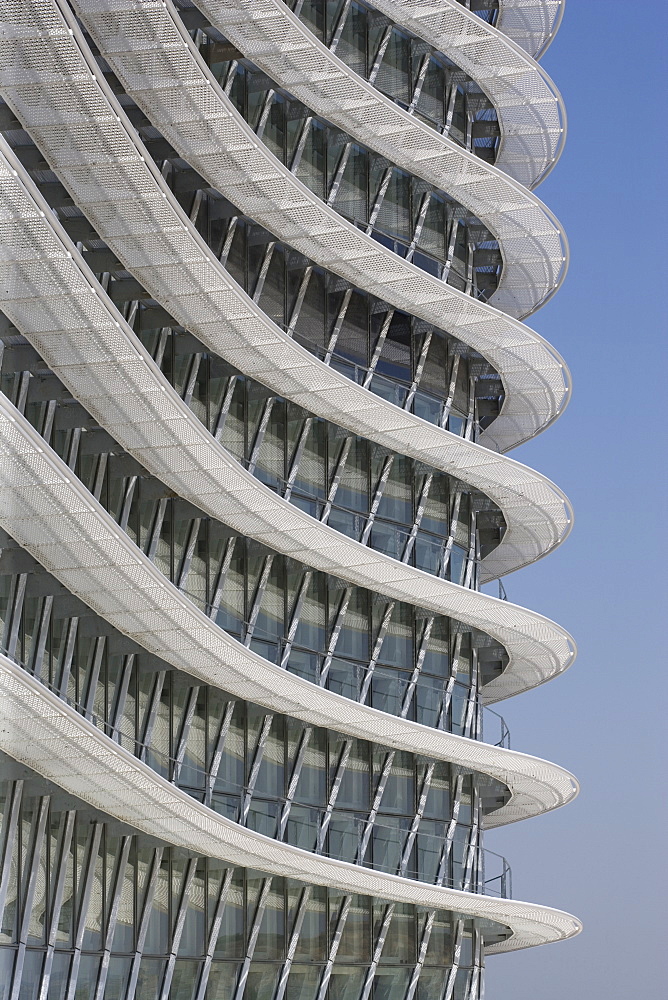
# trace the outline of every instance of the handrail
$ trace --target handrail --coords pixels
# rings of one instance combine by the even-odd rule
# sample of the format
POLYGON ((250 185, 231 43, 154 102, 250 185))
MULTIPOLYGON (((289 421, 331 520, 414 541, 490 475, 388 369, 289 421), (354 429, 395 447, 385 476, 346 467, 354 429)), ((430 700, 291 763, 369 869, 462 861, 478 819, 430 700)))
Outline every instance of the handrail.
POLYGON ((434 885, 315 854, 235 824, 188 795, 109 738, 5 656, 0 656, 0 749, 80 800, 83 792, 87 805, 167 844, 175 845, 197 856, 208 856, 238 867, 250 868, 314 885, 324 885, 344 893, 362 895, 483 918, 509 928, 512 936, 488 945, 486 953, 512 950, 570 938, 582 931, 580 922, 572 915, 550 907, 434 885))
MULTIPOLYGON (((157 772, 199 801, 203 789, 210 788, 211 792, 206 803, 209 807, 243 826, 253 828, 242 814, 244 798, 250 794, 253 809, 254 787, 223 778, 190 761, 173 757, 109 722, 63 691, 62 687, 31 671, 25 662, 10 654, 4 646, 0 646, 0 651, 35 679, 113 740, 153 768, 157 772), (215 800, 216 794, 238 798, 231 815, 223 802, 215 800), (201 783, 179 781, 180 771, 193 774, 202 779, 201 783), (211 786, 218 781, 223 786, 216 789, 211 786)), ((512 898, 504 891, 510 867, 505 857, 476 845, 474 855, 479 874, 468 882, 466 891, 506 898, 512 898), (493 857, 500 858, 503 868, 500 874, 491 877, 487 875, 486 860, 493 857), (498 891, 487 887, 498 879, 502 888, 498 891)), ((406 822, 405 828, 354 815, 350 809, 333 814, 332 820, 342 819, 348 821, 348 831, 338 828, 336 832, 343 837, 352 833, 360 845, 369 835, 368 831, 389 831, 409 836, 412 817, 396 817, 406 822)), ((419 868, 401 864, 401 871, 393 870, 400 866, 388 866, 363 857, 365 851, 358 851, 355 864, 392 874, 398 874, 431 884, 429 880, 421 877, 419 868)), ((419 839, 418 849, 422 855, 429 854, 439 859, 447 849, 445 830, 443 837, 420 831, 418 827, 416 835, 419 839)), ((292 797, 266 793, 257 794, 257 801, 269 802, 282 807, 303 806, 324 817, 325 809, 292 797)), ((437 884, 462 890, 457 878, 440 877, 437 884)), ((316 845, 311 851, 338 860, 350 860, 316 845)), ((447 828, 449 820, 443 819, 443 827, 447 828)), ((466 865, 471 866, 470 854, 466 865)))

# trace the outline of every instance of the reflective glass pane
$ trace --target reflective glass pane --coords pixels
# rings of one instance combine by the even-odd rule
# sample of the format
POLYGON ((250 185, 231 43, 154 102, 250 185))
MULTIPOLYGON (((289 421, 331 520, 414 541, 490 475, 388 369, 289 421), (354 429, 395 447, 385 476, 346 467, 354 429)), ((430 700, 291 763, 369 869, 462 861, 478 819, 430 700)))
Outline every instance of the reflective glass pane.
POLYGON ((166 964, 164 960, 158 959, 154 959, 143 957, 140 964, 135 996, 144 1000, 158 1000, 159 993, 163 978, 166 964))
POLYGON ((335 964, 332 970, 329 986, 328 1000, 358 1000, 365 976, 365 969, 353 966, 342 966, 335 964))
POLYGON ((321 968, 302 965, 293 964, 289 975, 285 997, 285 1000, 315 1000, 320 979, 322 972, 321 968))
POLYGON ((254 998, 252 1000, 272 1000, 274 990, 280 967, 276 965, 261 964, 253 962, 250 969, 246 987, 245 996, 254 998))
POLYGON ((207 984, 206 995, 206 1000, 229 1000, 233 996, 234 988, 238 972, 238 965, 235 963, 227 962, 213 961, 207 984))

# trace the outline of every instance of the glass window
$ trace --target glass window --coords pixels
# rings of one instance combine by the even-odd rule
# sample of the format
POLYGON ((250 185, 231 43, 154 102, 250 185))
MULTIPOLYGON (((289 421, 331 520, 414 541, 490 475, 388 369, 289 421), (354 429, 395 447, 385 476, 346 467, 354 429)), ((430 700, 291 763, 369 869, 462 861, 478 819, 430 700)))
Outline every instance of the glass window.
POLYGON ((305 751, 295 797, 298 802, 319 805, 325 805, 327 796, 326 732, 321 729, 313 729, 305 751))
POLYGON ((372 833, 372 846, 373 868, 396 875, 399 871, 403 847, 409 824, 407 820, 383 815, 374 825, 372 833))
POLYGON ((400 715, 404 697, 408 688, 410 677, 410 672, 385 669, 377 665, 371 678, 371 704, 376 709, 396 715, 400 715))
POLYGON ((440 128, 444 125, 446 114, 446 90, 447 80, 445 68, 431 57, 423 82, 416 109, 419 116, 422 116, 440 128))
MULTIPOLYGON (((196 871, 190 886, 187 906, 179 950, 179 956, 196 956, 201 954, 205 949, 206 932, 205 927, 206 878, 206 864, 204 858, 199 858, 197 864, 196 871)), ((178 963, 183 967, 190 963, 178 963)))
MULTIPOLYGON (((371 923, 370 902, 368 897, 354 895, 350 905, 337 956, 337 962, 369 963, 370 958, 370 927, 371 923)), ((334 907, 332 934, 335 930, 338 912, 334 907)))
POLYGON ((396 455, 393 460, 391 470, 384 487, 381 500, 378 509, 378 517, 398 522, 407 526, 412 525, 414 517, 412 490, 414 475, 414 464, 412 460, 404 456, 396 455))
POLYGON ((414 906, 406 904, 396 903, 393 915, 387 935, 380 963, 389 963, 414 964, 417 958, 416 951, 416 915, 414 906))
POLYGON ((444 690, 443 679, 421 674, 418 680, 415 691, 416 721, 422 724, 434 727, 438 725, 441 714, 444 690))
POLYGON ((316 1000, 319 983, 322 972, 321 968, 293 963, 289 976, 286 989, 285 1000, 316 1000))
MULTIPOLYGON (((336 50, 336 54, 359 75, 366 77, 370 68, 368 62, 368 25, 369 19, 367 9, 356 3, 352 3, 346 18, 336 50)), ((320 6, 324 6, 321 2, 320 6)))
POLYGON ((411 242, 414 227, 411 176, 395 167, 391 175, 375 221, 375 228, 384 232, 406 244, 411 242))
POLYGON ((314 886, 309 888, 309 894, 305 908, 303 921, 295 956, 296 961, 324 961, 328 954, 326 888, 314 886))
POLYGON ((437 911, 431 929, 425 960, 426 965, 450 966, 452 962, 452 922, 443 911, 437 911))
POLYGON ((132 961, 131 957, 125 957, 112 955, 109 960, 104 996, 104 1000, 124 1000, 132 961))
MULTIPOLYGON (((413 755, 405 751, 396 751, 386 785, 381 806, 382 813, 389 812, 407 814, 413 814, 415 807, 415 765, 413 755)), ((377 751, 374 755, 375 771, 380 775, 386 756, 385 752, 377 751)))
POLYGON ((282 798, 285 792, 285 717, 281 715, 274 715, 269 733, 262 753, 261 762, 256 782, 255 789, 257 794, 274 796, 282 798))
POLYGON ((275 877, 266 899, 266 904, 261 922, 254 953, 254 959, 267 960, 279 960, 283 957, 285 948, 285 905, 283 880, 275 877))
POLYGON ((450 784, 450 766, 444 762, 436 762, 427 797, 424 814, 427 818, 442 819, 451 815, 450 784))
POLYGON ((337 963, 333 966, 329 985, 328 1000, 359 1000, 366 972, 365 969, 353 966, 340 965, 337 963))
POLYGON ((318 833, 322 819, 322 813, 317 809, 295 804, 293 804, 290 809, 285 839, 290 844, 305 850, 314 851, 316 846, 318 833))
POLYGON ((192 1000, 196 990, 198 978, 202 963, 194 961, 177 960, 174 967, 174 970, 169 992, 169 1000, 192 1000))
POLYGON ((408 37, 395 28, 392 31, 376 78, 375 85, 394 99, 405 105, 409 105, 411 98, 411 72, 410 41, 408 37))
POLYGON ((366 663, 370 657, 369 640, 369 593, 358 588, 354 588, 352 592, 342 627, 339 633, 336 649, 338 655, 348 657, 366 663))
POLYGON ((252 1000, 273 1000, 275 984, 280 970, 276 965, 262 964, 253 961, 250 967, 246 986, 245 995, 254 999, 252 1000))
POLYGON ((234 993, 234 988, 237 976, 238 966, 236 963, 228 962, 222 962, 213 960, 207 984, 206 995, 206 1000, 230 1000, 234 993))
MULTIPOLYGON (((157 874, 157 882, 155 886, 144 949, 147 954, 163 954, 171 941, 170 926, 170 868, 169 859, 167 855, 162 861, 157 874)), ((177 864, 174 870, 176 893, 180 890, 179 868, 177 864)))
MULTIPOLYGON (((164 960, 144 957, 142 957, 139 968, 136 991, 136 996, 142 998, 142 1000, 158 1000, 160 990, 164 974, 166 964, 164 960)), ((90 992, 86 997, 90 997, 90 992)))
POLYGON ((349 813, 339 810, 335 810, 329 823, 328 834, 329 856, 338 860, 353 863, 358 862, 361 855, 362 838, 364 822, 364 818, 361 814, 349 813))
POLYGON ((373 994, 374 1000, 404 1000, 409 981, 410 970, 400 968, 384 969, 380 968, 374 977, 374 990, 373 994))
POLYGON ((420 824, 419 832, 416 841, 415 854, 418 879, 433 883, 441 871, 441 866, 444 853, 444 840, 446 832, 445 823, 433 821, 423 819, 420 824))
POLYGON ((356 436, 351 442, 350 448, 335 499, 337 506, 367 514, 369 507, 369 445, 367 441, 356 436))
MULTIPOLYGON (((244 928, 245 924, 244 881, 243 871, 239 871, 234 876, 227 897, 223 913, 215 951, 215 957, 228 959, 243 958, 245 951, 245 945, 244 928)), ((232 977, 220 967, 219 978, 221 982, 226 982, 232 977)), ((226 996, 220 1000, 229 1000, 226 996)), ((230 968, 225 965, 224 969, 230 968)))
MULTIPOLYGON (((369 744, 358 740, 352 740, 352 746, 341 782, 337 799, 337 807, 362 810, 369 806, 369 744)), ((336 748, 339 738, 331 735, 330 742, 336 748)), ((336 750, 332 753, 330 748, 330 760, 336 761, 336 750)))
POLYGON ((367 223, 369 216, 370 202, 369 179, 369 155, 366 149, 353 144, 350 149, 346 164, 334 202, 334 206, 339 213, 356 223, 367 223))
MULTIPOLYGON (((414 637, 413 632, 414 610, 408 605, 397 602, 393 608, 390 620, 386 628, 379 655, 380 662, 408 670, 412 669, 414 662, 414 637)), ((379 601, 374 607, 376 628, 380 629, 385 611, 384 602, 379 601)))

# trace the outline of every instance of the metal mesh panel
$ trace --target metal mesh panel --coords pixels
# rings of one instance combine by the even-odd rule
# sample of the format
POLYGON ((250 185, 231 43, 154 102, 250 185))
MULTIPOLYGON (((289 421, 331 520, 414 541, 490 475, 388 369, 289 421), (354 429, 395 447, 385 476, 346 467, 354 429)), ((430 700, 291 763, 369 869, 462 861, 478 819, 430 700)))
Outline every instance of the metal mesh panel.
MULTIPOLYGON (((489 826, 557 807, 572 798, 577 788, 570 774, 555 765, 528 756, 436 730, 380 712, 325 690, 272 664, 231 637, 188 601, 126 536, 6 398, 0 397, 4 479, 0 496, 0 520, 10 534, 73 593, 114 626, 144 648, 192 676, 269 709, 385 745, 459 762, 500 780, 512 790, 511 801, 489 817, 489 826)), ((517 636, 517 617, 522 610, 505 604, 504 610, 521 656, 531 653, 532 640, 517 636)))
POLYGON ((558 160, 566 138, 566 116, 561 96, 545 72, 519 45, 466 9, 456 0, 374 0, 374 5, 394 21, 424 39, 450 57, 479 84, 493 102, 499 118, 502 139, 496 163, 526 186, 534 186, 544 178, 558 160))
POLYGON ((492 898, 428 885, 349 863, 324 858, 244 829, 194 801, 94 727, 0 653, 0 684, 3 696, 0 700, 0 747, 86 803, 159 840, 236 865, 354 893, 487 918, 510 928, 513 937, 489 948, 489 952, 504 951, 569 938, 582 928, 572 915, 535 904, 492 898))
MULTIPOLYGON (((214 26, 218 27, 258 66, 309 107, 397 165, 448 192, 478 216, 500 241, 504 264, 499 287, 490 300, 491 304, 514 316, 527 316, 555 292, 565 276, 568 252, 562 228, 545 206, 521 184, 528 183, 527 173, 502 156, 495 168, 460 148, 454 141, 438 134, 356 75, 345 63, 320 43, 280 0, 234 0, 197 0, 197 5, 214 26), (515 183, 505 172, 523 183, 515 183)), ((522 129, 522 123, 513 122, 512 136, 522 129)), ((535 122, 525 124, 527 132, 536 130, 535 122)), ((536 174, 545 168, 542 160, 536 174)))
POLYGON ((565 7, 565 0, 502 0, 499 5, 498 17, 495 27, 509 37, 536 60, 542 56, 554 38, 561 22, 565 7))
MULTIPOLYGON (((166 709, 161 679, 168 664, 198 683, 255 703, 252 760, 238 824, 220 815, 111 740, 84 717, 49 690, 0 653, 0 748, 93 808, 187 852, 266 873, 237 901, 248 908, 250 935, 233 990, 234 1000, 262 989, 283 1000, 295 949, 281 971, 252 961, 264 913, 284 906, 272 875, 340 890, 343 900, 319 1000, 340 972, 335 953, 366 907, 373 936, 360 996, 383 986, 382 949, 407 906, 427 907, 424 944, 406 959, 414 970, 394 979, 405 1000, 413 1000, 437 910, 473 916, 510 928, 512 936, 487 950, 500 951, 572 937, 581 927, 572 916, 548 908, 452 890, 440 877, 408 878, 401 846, 408 806, 382 819, 385 786, 398 802, 421 799, 411 830, 414 839, 437 827, 433 804, 420 833, 431 777, 419 793, 406 754, 421 755, 442 785, 447 760, 452 806, 446 835, 465 890, 484 812, 489 827, 544 813, 571 800, 578 791, 572 775, 550 763, 476 740, 478 662, 492 674, 504 646, 509 664, 480 688, 481 700, 498 701, 556 677, 572 663, 576 649, 567 633, 542 616, 478 592, 467 568, 464 587, 413 567, 386 541, 388 556, 333 529, 267 488, 225 450, 162 373, 113 302, 154 300, 151 311, 193 333, 208 351, 315 415, 476 488, 501 509, 508 530, 483 565, 488 579, 537 559, 564 540, 572 522, 568 501, 549 481, 498 453, 535 435, 560 415, 569 394, 569 376, 558 354, 517 320, 544 303, 563 279, 568 249, 557 221, 528 190, 556 163, 566 130, 560 96, 530 56, 545 47, 559 22, 561 4, 523 0, 501 2, 496 29, 454 0, 375 0, 375 8, 440 51, 478 83, 493 104, 476 135, 483 148, 500 127, 497 168, 458 147, 355 75, 276 0, 195 0, 195 4, 273 80, 394 165, 445 191, 486 225, 502 246, 503 270, 492 308, 414 266, 346 221, 272 155, 273 125, 258 139, 203 61, 170 0, 71 0, 102 54, 94 58, 66 0, 6 1, 0 80, 3 95, 39 149, 30 149, 34 181, 48 185, 61 219, 81 209, 93 226, 94 253, 115 255, 127 272, 98 282, 5 140, 0 143, 2 193, 0 289, 3 310, 62 382, 60 399, 85 408, 111 438, 168 488, 189 511, 166 542, 157 527, 153 562, 131 540, 145 530, 115 522, 65 463, 6 397, 0 395, 0 522, 17 543, 17 563, 29 553, 77 598, 163 665, 131 694, 128 709, 145 720, 145 749, 169 755, 174 726, 184 749, 191 727, 193 759, 206 764, 207 730, 195 714, 197 694, 166 709), (273 282, 262 289, 273 251, 272 234, 315 264, 389 306, 422 321, 480 352, 499 374, 505 392, 501 412, 476 446, 395 406, 317 360, 278 326, 273 282), (425 636, 440 616, 453 617, 451 690, 459 671, 469 679, 452 695, 463 737, 341 696, 261 656, 250 647, 257 618, 278 632, 287 628, 283 564, 273 552, 300 561, 304 625, 321 624, 307 594, 313 568, 340 582, 344 606, 354 585, 379 596, 372 604, 374 678, 391 707, 389 664, 397 666, 409 632, 392 608, 401 602, 425 613, 425 636), (256 223, 255 301, 245 294, 196 230, 197 207, 188 218, 148 152, 163 143, 256 223), (253 539, 256 588, 245 645, 201 612, 206 576, 198 564, 188 599, 184 585, 204 512, 207 527, 253 539), (300 827, 290 845, 267 835, 278 816, 261 798, 290 752, 303 768, 319 758, 303 735, 311 726, 338 732, 334 784, 345 789, 339 807, 329 797, 315 849, 298 849, 311 835, 309 817, 284 805, 278 825, 300 827), (355 790, 366 774, 364 847, 354 852, 341 810, 356 809, 355 790), (134 101, 148 118, 145 147, 120 107, 134 101), (382 766, 363 760, 360 741, 377 743, 382 766), (321 835, 328 825, 341 859, 324 856, 321 835), (477 629, 496 646, 473 650, 467 630, 477 629), (477 779, 511 794, 485 802, 477 779), (105 76, 110 66, 126 92, 117 101, 105 76)), ((169 938, 174 948, 159 974, 161 1000, 186 982, 174 965, 189 899, 198 901, 202 883, 193 857, 166 868, 155 885, 156 906, 165 913, 176 884, 184 887, 169 938)), ((96 857, 102 826, 93 822, 84 878, 80 879, 69 995, 78 963, 98 963, 80 952, 84 933, 102 937, 105 873, 96 857)), ((452 967, 437 995, 449 1000, 479 996, 480 938, 474 961, 458 961, 475 936, 457 916, 452 967)), ((267 427, 273 401, 261 390, 256 411, 257 454, 276 476, 283 469, 281 444, 267 427)), ((477 494, 477 507, 458 498, 448 545, 464 561, 472 522, 489 513, 489 501, 477 494)), ((399 457, 391 455, 375 500, 381 539, 384 502, 401 506, 406 492, 399 457)), ((458 288, 472 290, 466 268, 498 266, 469 254, 462 224, 447 243, 458 288)), ((388 172, 379 221, 411 231, 388 172)), ((389 61, 396 91, 405 76, 400 43, 389 61)), ((453 361, 450 402, 460 414, 461 388, 453 361)), ((404 353, 391 339, 384 358, 400 368, 404 353)), ((366 477, 352 468, 345 487, 366 488, 366 477)), ((60 416, 66 407, 42 395, 60 416)), ((109 503, 114 514, 132 497, 109 503)), ((63 647, 77 632, 72 618, 63 647)))

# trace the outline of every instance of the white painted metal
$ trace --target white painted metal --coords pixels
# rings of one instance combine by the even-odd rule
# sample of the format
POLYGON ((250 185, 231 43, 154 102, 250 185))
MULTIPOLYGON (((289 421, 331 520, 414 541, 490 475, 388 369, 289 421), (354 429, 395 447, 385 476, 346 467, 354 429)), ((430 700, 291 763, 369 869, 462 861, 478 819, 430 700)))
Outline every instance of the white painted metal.
MULTIPOLYGON (((539 558, 566 538, 572 522, 571 508, 562 493, 545 478, 488 450, 442 430, 385 401, 320 362, 267 320, 244 293, 227 296, 228 288, 216 279, 227 272, 216 266, 203 242, 194 238, 183 253, 185 214, 171 210, 167 186, 140 161, 140 152, 128 141, 124 150, 126 162, 133 156, 139 171, 121 171, 113 177, 106 161, 99 169, 99 185, 90 186, 87 173, 72 166, 61 171, 85 209, 128 265, 184 325, 195 332, 209 348, 267 385, 315 413, 398 452, 402 452, 462 478, 486 492, 503 510, 509 528, 500 546, 484 561, 483 576, 488 580, 539 558), (130 235, 119 234, 114 211, 124 213, 125 225, 132 227, 130 235), (136 176, 143 169, 146 177, 136 176)), ((62 128, 54 126, 53 144, 62 142, 62 128)), ((21 173, 21 165, 14 159, 14 169, 21 173)), ((47 219, 52 214, 43 206, 47 219)))
POLYGON ((494 105, 502 125, 501 144, 497 162, 509 173, 528 187, 535 187, 552 169, 562 152, 566 136, 566 113, 561 95, 543 69, 517 44, 455 0, 374 0, 374 5, 396 23, 403 26, 447 55, 483 89, 494 105))
MULTIPOLYGON (((25 172, 18 159, 0 139, 0 175, 3 179, 0 201, 6 210, 0 228, 6 246, 13 249, 0 268, 7 281, 7 291, 0 296, 5 311, 75 396, 122 445, 180 495, 187 496, 218 519, 237 508, 233 495, 221 509, 210 497, 210 469, 223 466, 240 478, 244 493, 255 488, 264 509, 270 496, 273 507, 293 520, 295 512, 305 526, 329 533, 334 541, 342 537, 286 503, 247 473, 198 421, 159 370, 140 341, 107 296, 25 172), (178 468, 171 469, 162 459, 156 463, 157 432, 142 420, 142 404, 150 409, 160 397, 162 417, 182 455, 178 468), (188 471, 182 463, 186 455, 192 455, 188 471), (192 480, 198 469, 201 479, 199 488, 192 480), (32 270, 41 277, 36 282, 29 276, 32 270), (208 452, 211 459, 203 464, 202 456, 208 452), (51 317, 58 314, 59 323, 54 326, 51 317)), ((508 526, 503 542, 482 563, 485 577, 515 569, 531 556, 536 557, 560 540, 566 500, 551 483, 510 459, 496 455, 428 424, 434 438, 444 438, 450 457, 446 469, 483 490, 500 506, 508 526), (472 453, 477 462, 470 470, 463 460, 472 453)), ((415 449, 416 457, 425 462, 429 449, 415 449)), ((220 485, 220 502, 230 487, 220 485)))
POLYGON ((497 700, 535 686, 567 669, 576 652, 569 634, 540 615, 436 577, 376 551, 319 522, 259 482, 216 441, 175 392, 106 296, 62 232, 58 238, 57 224, 35 190, 19 179, 20 163, 7 152, 0 169, 4 175, 1 196, 8 207, 1 274, 4 279, 0 294, 2 308, 94 418, 152 474, 212 517, 286 555, 373 592, 451 617, 485 631, 504 645, 511 659, 506 671, 487 686, 487 700, 497 700))
POLYGON ((500 285, 489 302, 512 316, 526 316, 544 303, 558 289, 566 274, 568 251, 566 240, 559 222, 534 194, 505 174, 502 168, 491 166, 407 112, 360 77, 320 42, 281 0, 195 0, 204 15, 262 70, 311 109, 393 163, 447 192, 476 215, 499 240, 504 262, 500 285))
MULTIPOLYGON (((215 350, 242 370, 298 402, 302 393, 313 391, 306 408, 346 426, 332 411, 353 398, 349 379, 343 396, 331 388, 329 369, 300 348, 261 313, 208 250, 176 203, 103 80, 72 16, 58 11, 61 0, 44 0, 38 9, 21 5, 6 14, 4 35, 0 40, 0 87, 64 184, 126 266, 162 305, 206 343, 210 329, 219 330, 222 321, 232 328, 215 350), (321 392, 328 393, 328 413, 321 412, 314 403, 321 392), (65 74, 68 86, 60 86, 65 74), (304 377, 294 379, 293 370, 304 377)), ((506 394, 501 414, 481 437, 482 445, 504 452, 544 430, 564 410, 569 398, 570 375, 562 359, 541 337, 524 325, 465 296, 440 298, 444 286, 439 282, 440 326, 483 353, 500 373, 506 394)), ((362 409, 371 404, 368 393, 362 409)))
MULTIPOLYGON (((269 231, 322 266, 397 307, 445 328, 445 311, 452 316, 448 303, 458 302, 461 311, 490 319, 496 311, 408 262, 341 217, 290 172, 255 135, 218 84, 168 0, 164 4, 150 0, 77 0, 76 8, 103 55, 133 99, 172 145, 210 184, 269 231)), ((506 261, 509 272, 507 292, 497 291, 498 300, 509 315, 522 316, 536 308, 550 291, 538 283, 544 262, 537 261, 537 273, 533 273, 532 252, 515 274, 509 245, 506 261)), ((559 241, 556 237, 553 251, 558 253, 559 241)), ((450 324, 451 332, 460 333, 450 324)))
POLYGON ((565 0, 499 0, 498 16, 495 27, 514 41, 524 50, 535 59, 539 59, 549 47, 559 28, 565 10, 565 0))
MULTIPOLYGON (((566 536, 571 521, 569 504, 553 484, 503 456, 455 437, 387 403, 324 366, 268 320, 229 277, 186 218, 113 97, 64 0, 6 1, 5 35, 0 42, 0 86, 58 176, 104 240, 153 297, 207 347, 274 391, 349 430, 457 476, 496 500, 509 524, 505 539, 485 564, 489 578, 538 558, 566 536)), ((413 569, 359 544, 309 517, 263 486, 226 453, 170 387, 96 280, 5 143, 0 150, 1 193, 0 304, 70 390, 123 447, 173 490, 215 518, 306 564, 360 586, 479 628, 505 646, 511 659, 505 671, 482 691, 485 701, 499 700, 548 680, 569 666, 576 652, 568 634, 541 616, 413 569)), ((144 648, 195 679, 307 723, 488 774, 509 787, 510 801, 486 817, 488 828, 543 813, 570 801, 579 789, 571 775, 551 763, 407 721, 334 694, 270 663, 228 635, 177 590, 133 543, 19 412, 0 394, 0 524, 73 594, 144 648)), ((245 213, 323 266, 389 303, 446 330, 485 355, 502 376, 507 400, 483 443, 501 451, 533 436, 558 416, 568 395, 568 374, 555 351, 521 323, 450 288, 378 246, 327 208, 272 157, 233 109, 198 55, 169 0, 74 0, 124 87, 183 157, 245 213)), ((485 917, 511 928, 512 938, 487 950, 506 951, 570 937, 581 930, 575 917, 544 907, 450 890, 318 856, 248 831, 199 804, 126 752, 5 656, 0 654, 0 748, 89 804, 163 841, 233 864, 390 900, 485 917)), ((559 17, 548 0, 508 0, 495 30, 453 0, 374 0, 375 6, 437 46, 480 83, 497 106, 502 124, 501 164, 527 185, 545 175, 560 153, 565 127, 560 99, 546 76, 503 31, 536 49, 554 29, 559 17), (548 7, 557 20, 539 24, 548 7)), ((540 203, 494 169, 434 138, 376 96, 383 117, 374 120, 368 145, 413 157, 415 173, 448 176, 437 183, 497 228, 505 260, 503 288, 495 301, 519 316, 541 304, 559 282, 566 256, 558 226, 540 203), (376 135, 389 122, 398 123, 391 138, 376 135)), ((252 13, 279 11, 281 27, 295 22, 272 0, 257 0, 252 13)), ((362 137, 359 108, 346 107, 346 113, 362 137)), ((302 81, 322 100, 306 67, 302 81)), ((196 0, 203 9, 222 6, 212 0, 196 0)), ((228 5, 248 16, 245 0, 228 5)))
POLYGON ((381 745, 446 760, 494 777, 510 788, 510 802, 487 817, 486 826, 493 827, 547 812, 572 800, 579 789, 571 774, 550 762, 421 725, 344 698, 274 665, 227 634, 176 589, 126 535, 11 403, 0 393, 0 449, 2 476, 0 483, 0 525, 68 589, 112 625, 148 651, 200 681, 273 711, 381 745))
POLYGON ((483 917, 508 927, 512 933, 507 940, 489 947, 488 953, 505 952, 570 938, 581 932, 581 923, 568 913, 536 904, 492 897, 440 887, 321 856, 278 842, 234 823, 188 796, 116 743, 5 656, 0 653, 0 749, 95 808, 147 834, 197 854, 268 873, 394 901, 483 917))

